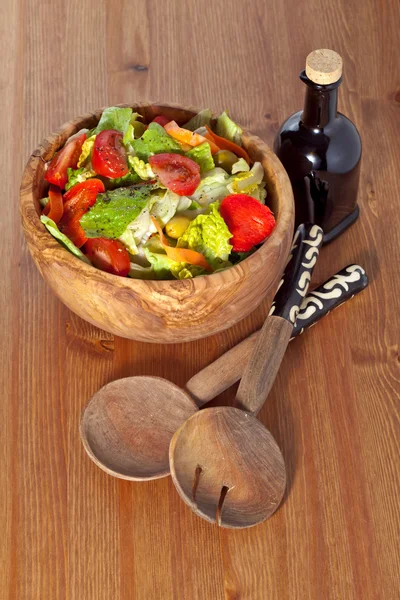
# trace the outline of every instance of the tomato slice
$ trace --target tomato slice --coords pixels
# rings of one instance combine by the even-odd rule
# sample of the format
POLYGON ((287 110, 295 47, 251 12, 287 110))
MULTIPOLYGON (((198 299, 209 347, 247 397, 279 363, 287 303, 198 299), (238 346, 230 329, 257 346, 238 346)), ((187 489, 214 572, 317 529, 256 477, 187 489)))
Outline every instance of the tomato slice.
POLYGON ((250 159, 247 153, 243 148, 232 142, 223 137, 216 135, 206 124, 205 126, 208 132, 207 138, 210 137, 219 148, 222 149, 228 150, 234 153, 238 156, 245 159, 248 164, 250 164, 250 159))
POLYGON ((103 182, 97 178, 92 178, 76 184, 72 187, 66 192, 63 197, 65 202, 66 202, 75 197, 79 192, 84 191, 92 191, 97 193, 101 193, 105 191, 105 187, 103 182))
POLYGON ((105 130, 96 135, 93 148, 92 157, 92 168, 99 175, 110 178, 118 178, 126 175, 129 171, 127 160, 126 152, 122 142, 123 134, 115 130, 105 130))
POLYGON ((127 276, 130 269, 130 262, 129 255, 122 243, 117 240, 113 240, 105 238, 90 238, 85 242, 84 251, 94 266, 106 272, 121 276, 127 276))
POLYGON ((93 178, 77 184, 71 188, 64 195, 64 215, 62 220, 64 223, 68 222, 77 217, 80 219, 95 202, 97 197, 97 194, 106 191, 103 183, 100 179, 93 178))
POLYGON ((62 194, 60 189, 55 186, 51 185, 49 189, 49 201, 45 208, 49 207, 49 209, 46 213, 48 217, 57 223, 61 220, 64 211, 62 194))
POLYGON ((49 165, 44 177, 47 181, 63 190, 68 180, 67 171, 68 168, 75 169, 77 165, 84 141, 86 140, 86 133, 84 133, 69 142, 54 156, 49 165))
POLYGON ((87 239, 85 232, 79 222, 81 218, 96 201, 97 194, 106 191, 103 182, 95 178, 77 184, 64 194, 64 205, 63 207, 64 213, 59 223, 59 228, 77 247, 81 247, 85 243, 87 239))
POLYGON ((80 248, 84 245, 87 240, 86 234, 79 222, 79 217, 70 221, 65 225, 60 225, 60 229, 74 244, 76 247, 80 248))
POLYGON ((187 157, 171 153, 162 153, 149 157, 149 162, 154 172, 158 177, 161 183, 172 191, 181 196, 190 195, 194 193, 200 182, 200 166, 194 161, 187 157))
POLYGON ((152 122, 158 123, 159 124, 164 127, 166 124, 170 122, 170 119, 162 115, 160 115, 154 118, 152 122))

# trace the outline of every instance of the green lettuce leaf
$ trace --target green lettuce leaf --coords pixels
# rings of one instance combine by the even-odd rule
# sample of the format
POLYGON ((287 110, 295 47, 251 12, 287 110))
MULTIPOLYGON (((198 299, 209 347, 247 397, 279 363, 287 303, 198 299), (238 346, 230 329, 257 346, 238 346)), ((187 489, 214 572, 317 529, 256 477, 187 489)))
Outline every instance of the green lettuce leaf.
POLYGON ((260 162, 255 162, 250 171, 241 172, 233 175, 227 187, 230 193, 243 193, 250 194, 258 189, 256 188, 263 182, 264 170, 260 162))
POLYGON ((198 146, 193 148, 186 153, 186 156, 196 162, 200 167, 201 173, 214 169, 215 165, 211 152, 210 144, 208 142, 204 142, 198 146))
POLYGON ((103 236, 113 239, 119 238, 124 232, 129 224, 136 219, 148 203, 153 186, 149 185, 140 185, 120 188, 97 195, 96 202, 80 220, 80 223, 88 237, 99 237, 103 236))
POLYGON ((212 118, 212 113, 210 109, 204 109, 197 114, 188 121, 183 127, 190 130, 190 131, 194 131, 200 127, 207 125, 209 126, 212 118))
POLYGON ((103 182, 105 186, 106 190, 114 190, 121 187, 131 186, 135 184, 140 183, 141 179, 132 169, 127 174, 121 177, 117 178, 111 178, 99 177, 103 182))
POLYGON ((250 170, 250 166, 244 158, 239 158, 236 163, 235 162, 232 166, 231 173, 235 174, 239 172, 245 172, 250 170))
POLYGON ((128 162, 131 169, 143 180, 154 179, 155 175, 151 168, 150 164, 142 160, 137 156, 132 156, 128 155, 128 162))
POLYGON ((147 163, 150 155, 162 153, 183 153, 182 149, 179 143, 174 140, 165 130, 162 126, 157 123, 150 123, 147 129, 140 138, 133 140, 132 145, 138 157, 146 163, 147 163))
POLYGON ((96 134, 104 130, 109 130, 111 129, 119 131, 124 134, 127 130, 131 120, 132 116, 132 108, 109 107, 104 110, 95 131, 96 134))
POLYGON ((136 218, 130 223, 122 234, 119 239, 127 248, 132 255, 137 255, 139 252, 138 247, 142 240, 149 237, 150 234, 156 232, 156 228, 152 222, 150 212, 151 206, 154 200, 154 196, 151 196, 147 204, 136 218))
POLYGON ((48 197, 44 197, 39 200, 40 205, 44 208, 48 203, 50 200, 50 198, 48 197))
POLYGON ((165 192, 161 190, 157 196, 153 196, 154 203, 151 209, 151 213, 157 220, 162 226, 166 225, 169 221, 175 214, 181 199, 181 197, 173 192, 169 190, 165 191, 165 192))
POLYGON ((217 119, 216 128, 216 133, 220 136, 237 144, 240 146, 242 145, 242 135, 243 131, 228 115, 225 110, 217 119))
POLYGON ((74 169, 68 168, 67 171, 68 180, 65 186, 65 190, 67 191, 76 184, 85 181, 90 178, 96 177, 96 173, 89 168, 81 167, 82 168, 74 169))
POLYGON ((190 198, 201 206, 201 208, 206 208, 211 203, 222 199, 229 193, 227 187, 230 181, 229 175, 227 173, 224 169, 218 167, 207 173, 202 177, 199 185, 194 193, 190 198))
POLYGON ((228 261, 232 246, 228 243, 232 236, 225 222, 221 216, 219 210, 219 203, 215 202, 209 206, 207 214, 200 214, 191 222, 185 232, 177 241, 177 247, 188 248, 195 250, 203 254, 214 270, 222 267, 229 266, 228 261))
POLYGON ((40 219, 47 229, 52 236, 56 239, 68 250, 73 254, 79 258, 84 262, 91 264, 90 262, 80 249, 75 246, 71 240, 58 229, 58 227, 54 221, 45 215, 41 215, 40 219))

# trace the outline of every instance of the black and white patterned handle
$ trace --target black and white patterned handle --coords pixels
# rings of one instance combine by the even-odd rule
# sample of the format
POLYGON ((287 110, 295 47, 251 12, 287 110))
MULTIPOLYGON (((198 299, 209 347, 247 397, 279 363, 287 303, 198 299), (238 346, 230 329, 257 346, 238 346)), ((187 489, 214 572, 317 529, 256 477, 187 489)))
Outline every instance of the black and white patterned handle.
POLYGON ((368 286, 368 277, 364 269, 360 265, 352 264, 347 266, 314 290, 308 293, 306 297, 302 301, 292 333, 292 339, 314 324, 324 316, 360 292, 368 286))
POLYGON ((323 231, 319 226, 311 224, 303 224, 298 227, 295 235, 290 253, 283 276, 280 282, 270 310, 269 315, 282 317, 294 325, 302 302, 307 293, 313 269, 316 263, 323 240, 323 231))
POLYGON ((323 241, 323 231, 318 225, 302 224, 297 229, 287 264, 270 312, 261 330, 256 344, 245 368, 236 396, 234 406, 254 414, 258 413, 266 399, 275 379, 287 346, 290 340, 301 302, 307 293, 313 269, 317 261, 319 250, 323 241))

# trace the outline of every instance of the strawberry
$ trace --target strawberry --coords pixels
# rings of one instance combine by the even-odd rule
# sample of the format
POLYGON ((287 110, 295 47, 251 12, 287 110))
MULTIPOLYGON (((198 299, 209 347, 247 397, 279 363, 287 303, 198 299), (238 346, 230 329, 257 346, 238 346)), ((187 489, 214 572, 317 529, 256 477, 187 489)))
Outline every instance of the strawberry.
POLYGON ((220 213, 233 236, 230 241, 234 252, 246 252, 262 242, 270 235, 276 223, 273 214, 269 208, 254 198, 246 194, 231 194, 223 199, 220 208, 220 213))

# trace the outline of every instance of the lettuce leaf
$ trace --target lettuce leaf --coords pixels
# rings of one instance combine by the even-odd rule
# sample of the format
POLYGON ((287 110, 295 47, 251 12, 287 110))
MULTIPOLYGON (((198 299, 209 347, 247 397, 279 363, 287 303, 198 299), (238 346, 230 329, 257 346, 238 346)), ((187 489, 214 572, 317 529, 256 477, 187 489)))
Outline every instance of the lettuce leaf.
POLYGON ((135 136, 134 134, 134 130, 133 123, 139 119, 143 119, 142 115, 138 113, 132 113, 131 119, 129 124, 125 132, 122 140, 124 145, 127 145, 132 144, 133 141, 135 136))
POLYGON ((190 131, 194 131, 200 127, 207 125, 209 126, 212 118, 212 113, 210 109, 204 109, 197 114, 188 121, 182 128, 189 129, 190 131))
POLYGON ((80 220, 80 223, 88 237, 99 237, 103 236, 113 239, 119 238, 124 232, 129 224, 136 219, 147 204, 150 198, 150 193, 153 188, 151 185, 139 185, 124 188, 120 188, 97 195, 96 202, 80 220))
MULTIPOLYGON (((173 192, 169 190, 165 191, 166 192, 160 191, 159 195, 153 196, 154 202, 151 209, 151 215, 153 215, 162 226, 166 225, 169 221, 175 214, 180 203, 181 197, 173 192)), ((155 227, 153 231, 156 231, 155 227)))
POLYGON ((250 194, 255 191, 256 191, 258 186, 262 184, 264 175, 264 170, 260 162, 255 162, 253 166, 250 171, 237 173, 232 176, 228 186, 227 186, 230 193, 243 193, 250 194))
POLYGON ((183 153, 182 149, 179 143, 174 140, 165 130, 162 126, 157 123, 150 123, 147 129, 140 138, 133 140, 132 145, 138 157, 142 160, 147 163, 150 155, 162 153, 183 153))
POLYGON ((229 114, 225 111, 217 118, 216 129, 216 133, 220 136, 237 144, 240 146, 242 145, 242 136, 243 130, 227 115, 229 114))
POLYGON ((85 181, 90 178, 96 177, 96 173, 89 168, 85 167, 80 167, 82 168, 74 169, 68 168, 67 171, 68 180, 65 186, 65 190, 67 191, 76 184, 85 181))
POLYGON ((68 250, 73 254, 88 264, 92 264, 90 262, 80 249, 76 247, 70 239, 64 234, 59 230, 57 224, 51 219, 45 215, 41 215, 40 219, 47 229, 52 236, 56 239, 68 250))
POLYGON ((207 171, 210 171, 215 168, 215 164, 211 152, 210 144, 208 142, 204 142, 198 146, 193 148, 186 153, 186 156, 196 162, 200 167, 201 172, 203 173, 207 171))
POLYGON ((132 108, 110 107, 104 110, 97 126, 95 129, 96 134, 104 130, 109 130, 111 129, 119 131, 124 134, 127 130, 131 120, 132 116, 132 108))
POLYGON ((150 164, 146 163, 142 160, 135 156, 134 157, 129 155, 128 158, 128 162, 131 169, 143 180, 154 179, 155 175, 151 168, 150 164))
POLYGON ((202 209, 206 208, 211 203, 222 199, 229 193, 227 187, 230 181, 229 175, 227 173, 224 169, 218 167, 206 173, 201 180, 199 185, 194 193, 190 198, 199 204, 202 209))
POLYGON ((135 184, 140 183, 141 180, 137 173, 131 170, 127 174, 121 177, 117 178, 111 178, 99 177, 103 182, 107 190, 114 190, 118 188, 127 186, 131 186, 135 184))
POLYGON ((231 173, 235 174, 239 172, 245 172, 250 170, 250 166, 244 158, 239 158, 236 163, 235 162, 232 166, 231 173))
POLYGON ((200 214, 191 222, 185 232, 177 241, 177 247, 188 248, 195 250, 203 254, 214 270, 229 265, 227 264, 232 247, 229 242, 232 236, 224 220, 221 216, 219 210, 219 203, 215 202, 209 206, 207 214, 200 214))

